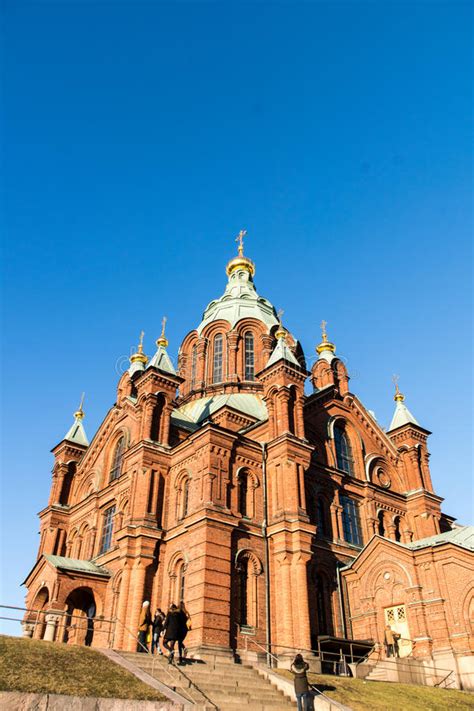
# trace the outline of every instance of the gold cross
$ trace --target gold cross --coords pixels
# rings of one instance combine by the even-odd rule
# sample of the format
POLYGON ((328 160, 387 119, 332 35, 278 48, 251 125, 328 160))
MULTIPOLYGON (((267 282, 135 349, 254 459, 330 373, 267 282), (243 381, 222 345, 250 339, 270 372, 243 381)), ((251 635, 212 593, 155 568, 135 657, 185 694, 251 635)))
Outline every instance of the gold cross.
POLYGON ((243 256, 243 239, 247 233, 247 231, 245 230, 240 230, 239 234, 238 235, 235 239, 236 242, 239 242, 238 253, 239 251, 239 256, 243 256))
POLYGON ((140 334, 139 339, 138 352, 141 353, 143 352, 143 345, 144 331, 141 331, 140 334))
POLYGON ((278 320, 281 326, 282 317, 284 313, 284 311, 283 309, 279 309, 277 313, 278 320))
POLYGON ((165 329, 167 321, 167 317, 165 315, 162 320, 162 331, 161 336, 162 338, 165 334, 165 329))
POLYGON ((327 339, 327 335, 326 331, 327 321, 323 320, 322 321, 320 325, 322 331, 322 335, 323 341, 326 341, 327 339))
POLYGON ((392 382, 394 383, 397 395, 399 392, 399 387, 398 383, 400 376, 395 374, 392 377, 392 382))
POLYGON ((83 392, 81 397, 80 404, 78 409, 82 412, 83 408, 84 401, 85 395, 85 393, 83 392))

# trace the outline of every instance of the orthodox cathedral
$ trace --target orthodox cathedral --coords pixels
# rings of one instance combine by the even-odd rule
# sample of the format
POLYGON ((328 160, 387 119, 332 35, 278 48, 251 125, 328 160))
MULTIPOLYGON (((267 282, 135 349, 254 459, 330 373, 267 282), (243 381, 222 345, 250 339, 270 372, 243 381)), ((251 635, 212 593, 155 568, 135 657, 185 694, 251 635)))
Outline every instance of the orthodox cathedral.
POLYGON ((316 360, 309 373, 300 341, 284 327, 271 302, 258 294, 254 283, 255 265, 244 253, 241 232, 238 254, 226 266, 228 281, 222 296, 209 303, 199 324, 181 342, 176 369, 169 355, 164 325, 152 357, 144 353, 143 336, 117 386, 116 400, 90 443, 85 432, 82 402, 67 433, 53 449, 54 464, 48 505, 40 512, 40 539, 37 561, 25 581, 27 591, 25 635, 71 643, 69 616, 85 615, 90 622, 84 643, 134 651, 142 602, 149 599, 153 610, 184 600, 193 623, 186 642, 190 650, 219 654, 271 652, 277 656, 316 649, 333 640, 381 648, 387 623, 400 634, 400 655, 455 670, 459 685, 472 688, 474 644, 474 580, 472 574, 473 528, 458 526, 441 509, 442 499, 434 492, 429 468, 428 431, 413 417, 396 385, 394 415, 386 431, 350 388, 348 372, 323 326, 316 360), (31 624, 35 613, 42 612, 40 624, 31 624))

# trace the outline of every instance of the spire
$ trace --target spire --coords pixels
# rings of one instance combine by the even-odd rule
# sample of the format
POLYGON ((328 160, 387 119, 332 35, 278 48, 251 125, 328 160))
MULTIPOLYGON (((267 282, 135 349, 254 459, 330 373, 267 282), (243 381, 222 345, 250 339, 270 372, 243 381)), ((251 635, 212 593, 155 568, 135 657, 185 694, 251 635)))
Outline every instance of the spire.
POLYGON ((162 331, 160 336, 157 340, 156 342, 157 346, 161 346, 165 348, 168 346, 168 341, 165 335, 165 330, 167 321, 167 317, 165 315, 162 320, 162 331))
POLYGON ((148 365, 148 367, 154 367, 160 370, 171 374, 176 375, 175 369, 166 350, 168 344, 168 340, 165 335, 165 330, 167 318, 163 316, 162 323, 162 332, 158 339, 156 340, 157 350, 155 354, 148 365))
POLYGON ((141 330, 137 352, 130 357, 130 361, 131 365, 129 371, 130 377, 136 373, 144 370, 148 361, 148 357, 144 354, 143 349, 143 344, 144 332, 141 330))
POLYGON ((64 440, 85 446, 90 445, 82 423, 85 415, 83 410, 84 396, 85 396, 83 392, 78 410, 74 414, 74 422, 72 426, 66 434, 64 440))
POLYGON ((230 277, 236 270, 243 270, 249 272, 250 278, 254 276, 255 272, 255 264, 248 258, 244 256, 244 245, 243 240, 248 231, 245 230, 240 230, 239 234, 234 240, 239 243, 238 250, 238 256, 229 261, 226 268, 227 275, 230 277))
POLYGON ((322 341, 316 348, 319 358, 323 358, 328 361, 332 361, 335 356, 336 346, 328 340, 326 329, 327 323, 324 319, 321 323, 322 337, 322 341))
POLYGON ((396 403, 395 411, 393 416, 388 431, 390 431, 407 424, 413 424, 417 426, 420 426, 416 419, 411 413, 404 403, 405 397, 400 391, 398 385, 399 375, 394 375, 392 379, 395 385, 395 391, 394 400, 396 403))
POLYGON ((286 343, 287 330, 283 326, 281 320, 283 314, 283 310, 279 310, 277 315, 278 315, 279 326, 275 334, 277 341, 276 345, 266 365, 267 368, 280 360, 285 360, 299 367, 301 367, 291 350, 286 343))
POLYGON ((277 313, 278 323, 278 328, 276 332, 275 331, 275 336, 278 340, 282 339, 286 339, 287 333, 286 329, 283 327, 282 322, 282 317, 284 312, 283 309, 279 309, 277 313))

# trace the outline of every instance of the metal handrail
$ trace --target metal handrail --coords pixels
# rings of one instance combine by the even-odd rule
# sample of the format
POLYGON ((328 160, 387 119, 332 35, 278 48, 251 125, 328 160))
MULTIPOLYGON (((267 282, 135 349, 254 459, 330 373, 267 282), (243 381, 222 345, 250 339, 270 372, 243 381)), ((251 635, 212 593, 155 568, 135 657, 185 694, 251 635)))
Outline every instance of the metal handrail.
POLYGON ((38 610, 31 608, 0 604, 0 609, 22 611, 28 614, 32 614, 36 615, 34 621, 24 617, 20 618, 5 616, 0 616, 1 620, 32 624, 34 624, 33 631, 33 637, 36 630, 41 615, 46 616, 50 614, 71 620, 76 619, 81 620, 81 622, 90 621, 95 621, 98 623, 105 623, 110 625, 108 632, 109 642, 110 644, 111 632, 115 624, 115 619, 108 619, 102 616, 97 616, 84 618, 84 617, 70 613, 66 610, 54 610, 54 611, 42 609, 38 610))
MULTIPOLYGON (((216 709, 218 709, 218 707, 202 690, 194 681, 187 676, 181 668, 174 666, 173 668, 182 676, 186 679, 190 686, 195 688, 204 699, 216 709)), ((143 649, 145 653, 152 656, 152 676, 154 676, 156 656, 151 654, 151 653, 147 646, 142 644, 138 639, 137 644, 143 649)), ((137 638, 132 631, 117 617, 114 619, 122 626, 125 631, 135 639, 137 638)), ((190 697, 191 702, 195 703, 195 701, 190 693, 178 682, 178 687, 183 691, 185 697, 190 697)), ((164 671, 168 674, 174 685, 176 681, 167 667, 164 667, 164 671)))
MULTIPOLYGON (((108 623, 115 629, 117 622, 128 633, 147 654, 151 654, 148 648, 139 641, 134 633, 117 617, 109 619, 99 616, 92 618, 85 618, 81 616, 68 613, 67 610, 54 610, 54 613, 46 609, 38 610, 30 608, 0 604, 0 609, 21 611, 27 613, 33 613, 37 616, 30 624, 34 624, 33 635, 38 623, 39 619, 41 615, 45 616, 49 614, 54 614, 55 616, 66 617, 70 619, 78 619, 84 622, 90 620, 94 620, 101 623, 108 623)), ((208 703, 217 709, 217 705, 201 690, 195 682, 191 679, 178 667, 174 667, 181 676, 185 678, 190 687, 194 687, 208 703)), ((192 696, 180 682, 179 679, 175 679, 168 668, 164 666, 164 671, 169 677, 173 685, 176 686, 184 692, 183 696, 195 704, 195 701, 192 696)), ((0 619, 17 622, 25 622, 25 616, 22 618, 7 616, 0 616, 0 619)), ((109 647, 113 649, 113 637, 116 635, 111 635, 109 629, 109 647)), ((151 677, 154 675, 156 659, 154 654, 153 657, 151 677)))
MULTIPOLYGON (((318 696, 321 697, 329 703, 334 705, 344 711, 348 708, 344 706, 319 690, 315 684, 310 684, 311 688, 315 690, 318 696)), ((278 658, 262 645, 251 638, 249 641, 253 643, 267 654, 273 659, 278 662, 278 658)), ((296 648, 292 648, 286 647, 296 651, 298 650, 296 648)), ((305 651, 304 649, 300 651, 305 651)))

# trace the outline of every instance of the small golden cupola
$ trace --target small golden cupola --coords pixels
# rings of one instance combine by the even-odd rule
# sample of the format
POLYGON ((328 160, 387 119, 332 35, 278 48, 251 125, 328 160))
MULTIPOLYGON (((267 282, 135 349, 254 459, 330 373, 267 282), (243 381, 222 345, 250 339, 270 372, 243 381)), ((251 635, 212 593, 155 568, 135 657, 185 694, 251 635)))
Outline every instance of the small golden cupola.
POLYGON ((255 273, 255 265, 253 261, 244 256, 244 245, 243 241, 247 231, 245 230, 240 230, 239 235, 237 236, 235 241, 239 243, 238 250, 238 256, 230 260, 227 265, 226 270, 227 275, 229 276, 234 272, 241 269, 247 271, 252 278, 255 273))
POLYGON ((130 366, 129 371, 130 377, 136 373, 144 370, 148 362, 148 358, 143 351, 143 343, 144 333, 143 330, 140 334, 138 347, 136 352, 130 357, 130 366))
POLYGON ((316 351, 319 357, 324 359, 330 362, 335 356, 336 348, 335 344, 331 343, 328 339, 326 329, 327 323, 324 319, 321 323, 322 336, 322 340, 320 344, 316 347, 316 351))

